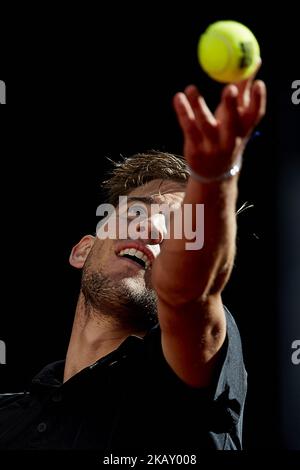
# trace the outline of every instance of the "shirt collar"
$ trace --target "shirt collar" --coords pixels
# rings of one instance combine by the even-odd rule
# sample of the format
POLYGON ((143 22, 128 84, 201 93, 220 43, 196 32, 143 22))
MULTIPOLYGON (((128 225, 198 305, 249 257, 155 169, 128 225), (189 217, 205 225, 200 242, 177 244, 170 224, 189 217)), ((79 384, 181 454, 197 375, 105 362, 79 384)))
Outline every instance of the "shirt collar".
MULTIPOLYGON (((101 358, 91 365, 87 367, 77 374, 85 373, 99 366, 109 366, 125 358, 134 351, 141 347, 145 341, 153 332, 159 328, 159 324, 157 324, 149 330, 144 337, 133 335, 128 336, 121 344, 118 348, 101 358)), ((47 365, 34 377, 31 384, 31 388, 48 389, 55 389, 61 387, 63 384, 63 377, 65 365, 65 360, 60 360, 47 365)))

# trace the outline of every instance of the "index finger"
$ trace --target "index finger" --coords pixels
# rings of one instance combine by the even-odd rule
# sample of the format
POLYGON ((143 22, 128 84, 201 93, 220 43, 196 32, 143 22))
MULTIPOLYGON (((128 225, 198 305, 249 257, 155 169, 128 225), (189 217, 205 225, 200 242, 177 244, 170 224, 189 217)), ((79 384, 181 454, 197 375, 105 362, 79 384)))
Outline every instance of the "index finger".
POLYGON ((262 62, 261 58, 259 58, 257 65, 255 69, 255 70, 251 76, 244 80, 235 84, 237 86, 238 90, 238 107, 240 108, 244 108, 249 106, 251 94, 251 90, 253 82, 261 66, 262 62))

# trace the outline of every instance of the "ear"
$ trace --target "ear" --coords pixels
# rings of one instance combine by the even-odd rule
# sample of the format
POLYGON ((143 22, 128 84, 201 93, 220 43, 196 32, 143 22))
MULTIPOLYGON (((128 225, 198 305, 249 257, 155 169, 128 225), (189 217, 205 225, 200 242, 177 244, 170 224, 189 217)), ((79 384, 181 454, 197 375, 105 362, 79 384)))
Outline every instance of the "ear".
POLYGON ((91 235, 87 235, 82 238, 78 244, 74 246, 71 252, 69 259, 70 264, 74 267, 80 269, 82 268, 93 245, 95 240, 95 237, 91 235))

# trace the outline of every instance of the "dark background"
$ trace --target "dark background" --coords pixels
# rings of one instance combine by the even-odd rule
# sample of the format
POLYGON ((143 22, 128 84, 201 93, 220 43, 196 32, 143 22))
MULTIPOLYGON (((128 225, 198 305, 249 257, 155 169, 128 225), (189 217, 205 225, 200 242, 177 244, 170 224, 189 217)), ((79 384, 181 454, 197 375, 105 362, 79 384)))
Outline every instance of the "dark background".
POLYGON ((222 87, 202 73, 197 61, 196 48, 199 36, 211 22, 222 19, 232 19, 243 22, 254 32, 260 44, 263 64, 258 76, 267 83, 269 97, 267 116, 258 128, 259 135, 250 141, 246 151, 240 183, 239 205, 247 201, 255 206, 239 216, 238 251, 232 278, 224 294, 224 301, 236 318, 243 339, 245 360, 249 375, 249 389, 245 419, 245 448, 250 449, 300 449, 299 436, 300 411, 298 401, 300 367, 291 365, 291 341, 300 338, 298 315, 300 304, 298 296, 299 251, 297 247, 299 186, 299 106, 293 105, 291 83, 298 78, 297 22, 292 13, 279 12, 278 21, 255 11, 231 10, 203 12, 202 6, 186 2, 180 8, 138 7, 116 7, 113 12, 86 10, 35 12, 39 19, 32 30, 27 24, 17 42, 12 40, 12 32, 6 36, 6 57, 2 56, 1 79, 6 81, 8 107, 1 110, 2 168, 1 200, 2 252, 2 302, 0 322, 0 339, 6 342, 8 364, 0 366, 0 392, 24 390, 34 374, 47 363, 62 358, 66 351, 81 276, 68 266, 69 251, 82 235, 95 230, 96 221, 95 211, 102 198, 99 184, 109 166, 106 157, 113 158, 151 149, 181 153, 182 141, 171 103, 174 93, 191 83, 197 84, 213 109, 218 102, 222 87), (293 308, 286 304, 293 295, 293 308), (290 194, 292 180, 294 191, 290 194))

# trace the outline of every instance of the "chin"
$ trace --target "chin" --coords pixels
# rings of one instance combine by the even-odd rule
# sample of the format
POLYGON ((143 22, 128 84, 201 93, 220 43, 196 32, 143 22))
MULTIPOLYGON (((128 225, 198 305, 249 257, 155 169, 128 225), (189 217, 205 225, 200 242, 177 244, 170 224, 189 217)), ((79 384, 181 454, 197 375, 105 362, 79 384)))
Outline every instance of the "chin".
POLYGON ((146 291, 145 279, 144 278, 140 278, 126 277, 127 278, 123 278, 121 282, 125 288, 135 293, 140 293, 144 291, 146 291))

